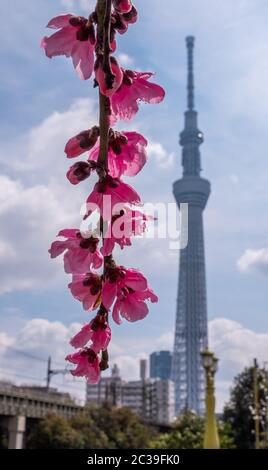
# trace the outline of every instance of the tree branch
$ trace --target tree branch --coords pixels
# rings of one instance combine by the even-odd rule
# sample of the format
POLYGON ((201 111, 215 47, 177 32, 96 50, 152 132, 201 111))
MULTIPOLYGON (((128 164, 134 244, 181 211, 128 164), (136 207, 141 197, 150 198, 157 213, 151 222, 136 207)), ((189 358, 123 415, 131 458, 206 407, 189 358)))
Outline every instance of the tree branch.
MULTIPOLYGON (((110 54, 110 39, 111 17, 112 0, 98 0, 97 7, 98 26, 97 33, 97 45, 96 47, 98 56, 102 56, 102 64, 105 76, 107 87, 113 84, 114 76, 111 71, 110 54)), ((98 163, 102 169, 107 170, 109 130, 110 126, 109 120, 110 112, 110 99, 103 95, 99 92, 99 108, 100 113, 99 117, 100 137, 100 151, 98 159, 98 163)), ((103 176, 100 171, 99 177, 103 176)))

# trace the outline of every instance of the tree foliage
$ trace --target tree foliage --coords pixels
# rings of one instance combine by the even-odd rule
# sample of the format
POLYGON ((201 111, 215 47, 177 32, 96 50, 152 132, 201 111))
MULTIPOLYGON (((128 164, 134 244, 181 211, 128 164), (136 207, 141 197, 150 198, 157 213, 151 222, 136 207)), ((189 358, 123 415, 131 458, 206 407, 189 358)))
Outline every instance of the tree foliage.
MULTIPOLYGON (((174 425, 170 433, 162 434, 158 438, 151 441, 150 448, 157 449, 202 449, 204 441, 205 419, 192 412, 186 412, 174 425)), ((224 423, 219 423, 219 432, 221 448, 234 448, 234 442, 231 436, 231 431, 229 426, 224 423)))
POLYGON ((62 449, 98 449, 102 448, 111 449, 132 449, 147 448, 151 439, 156 434, 151 427, 145 426, 137 415, 127 408, 113 408, 107 405, 101 406, 94 406, 86 408, 85 412, 69 420, 53 415, 49 415, 43 420, 39 422, 37 426, 32 429, 27 440, 27 447, 31 448, 62 449))
POLYGON ((93 407, 89 408, 88 412, 100 429, 102 429, 107 436, 109 444, 107 448, 122 449, 133 449, 146 448, 153 435, 155 434, 152 428, 144 425, 137 415, 127 408, 113 408, 107 404, 101 407, 93 407))
MULTIPOLYGON (((230 399, 224 410, 224 421, 230 424, 232 430, 232 434, 237 448, 243 449, 254 448, 255 444, 254 404, 253 381, 253 368, 247 368, 234 379, 234 385, 231 391, 230 399)), ((264 435, 267 424, 268 378, 268 373, 263 369, 258 369, 257 378, 259 393, 259 404, 260 430, 262 435, 264 435)))
POLYGON ((83 446, 83 435, 72 427, 70 421, 50 413, 46 418, 40 421, 31 431, 26 444, 27 448, 34 449, 81 449, 83 446))

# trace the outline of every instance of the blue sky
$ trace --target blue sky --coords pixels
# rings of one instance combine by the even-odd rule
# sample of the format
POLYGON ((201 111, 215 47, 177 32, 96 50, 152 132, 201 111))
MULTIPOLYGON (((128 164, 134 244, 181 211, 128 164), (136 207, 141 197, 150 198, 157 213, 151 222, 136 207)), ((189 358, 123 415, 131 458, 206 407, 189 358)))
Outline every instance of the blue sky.
MULTIPOLYGON (((200 129, 205 133, 205 142, 201 149, 203 173, 212 183, 212 192, 205 216, 208 305, 212 346, 220 356, 222 366, 219 376, 220 401, 224 400, 233 375, 257 355, 261 362, 268 358, 268 321, 267 308, 268 240, 267 201, 268 173, 267 159, 268 77, 267 31, 268 5, 265 0, 202 0, 172 0, 165 2, 158 0, 137 0, 136 5, 140 13, 140 21, 119 39, 119 56, 131 68, 156 72, 156 81, 167 90, 166 102, 158 106, 143 106, 138 116, 126 128, 140 131, 151 141, 149 165, 133 182, 145 201, 173 202, 172 184, 181 174, 181 155, 177 137, 183 126, 183 114, 186 102, 186 66, 185 35, 196 35, 195 61, 196 97, 200 129)), ((70 136, 96 122, 97 112, 96 92, 90 82, 82 82, 75 75, 69 60, 62 58, 47 60, 39 46, 42 35, 46 34, 45 26, 50 18, 66 10, 85 15, 90 1, 13 0, 2 4, 4 21, 1 27, 1 60, 0 93, 1 97, 0 186, 0 263, 0 338, 3 359, 10 368, 24 371, 31 366, 24 360, 16 365, 6 346, 18 347, 45 358, 50 351, 60 364, 66 350, 64 341, 77 326, 72 325, 87 319, 80 305, 73 300, 66 289, 68 278, 62 271, 61 263, 48 260, 47 250, 58 229, 80 223, 79 206, 89 191, 90 182, 71 189, 64 177, 68 165, 63 154, 64 144, 70 136)), ((178 253, 169 250, 167 241, 136 241, 128 253, 118 253, 119 260, 140 268, 149 276, 152 285, 159 296, 159 304, 151 308, 150 316, 142 324, 115 326, 113 357, 120 365, 126 377, 137 374, 137 358, 155 348, 171 348, 174 323, 178 270, 178 253)), ((36 377, 43 378, 41 372, 35 371, 36 377)))

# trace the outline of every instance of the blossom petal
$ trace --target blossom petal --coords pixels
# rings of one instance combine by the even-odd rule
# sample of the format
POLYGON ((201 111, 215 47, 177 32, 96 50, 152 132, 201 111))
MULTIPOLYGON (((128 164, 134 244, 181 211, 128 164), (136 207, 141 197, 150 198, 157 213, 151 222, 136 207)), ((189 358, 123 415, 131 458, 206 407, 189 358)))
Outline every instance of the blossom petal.
POLYGON ((91 327, 91 324, 87 324, 82 327, 82 328, 70 341, 70 343, 73 347, 78 348, 82 348, 89 342, 92 337, 93 331, 91 327))
POLYGON ((57 236, 59 237, 72 238, 76 239, 77 238, 76 236, 78 232, 79 234, 79 229, 64 229, 60 231, 57 236))
POLYGON ((124 281, 125 284, 129 287, 136 291, 143 291, 148 288, 147 287, 148 285, 147 280, 143 274, 136 270, 132 269, 128 269, 125 276, 124 281))
POLYGON ((109 310, 115 299, 117 291, 117 285, 114 281, 114 283, 110 283, 109 281, 106 281, 103 286, 102 293, 102 302, 104 306, 107 310, 109 310))
POLYGON ((117 300, 114 305, 113 309, 112 314, 113 319, 116 324, 120 325, 122 322, 120 315, 120 306, 121 304, 119 300, 117 300))
POLYGON ((66 242, 60 241, 57 241, 53 242, 49 251, 51 258, 53 259, 57 257, 63 253, 68 247, 68 243, 65 241, 66 242))
POLYGON ((77 74, 82 80, 86 80, 90 78, 92 74, 94 66, 94 55, 93 51, 95 47, 91 45, 90 41, 77 41, 72 51, 72 56, 73 64, 77 74))
POLYGON ((65 55, 66 57, 70 57, 73 49, 77 41, 76 36, 76 29, 71 26, 67 26, 53 34, 49 37, 44 37, 41 42, 41 47, 43 47, 47 56, 47 57, 51 58, 55 56, 65 55))
POLYGON ((51 19, 47 25, 48 28, 59 29, 70 25, 70 19, 74 17, 76 15, 70 14, 63 14, 61 15, 60 15, 51 19))

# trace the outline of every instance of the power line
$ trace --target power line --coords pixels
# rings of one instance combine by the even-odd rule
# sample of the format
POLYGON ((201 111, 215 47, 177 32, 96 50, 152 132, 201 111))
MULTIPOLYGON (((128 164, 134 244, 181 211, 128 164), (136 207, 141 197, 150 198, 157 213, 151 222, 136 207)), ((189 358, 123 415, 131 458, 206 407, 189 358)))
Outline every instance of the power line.
MULTIPOLYGON (((18 372, 11 372, 4 369, 0 368, 0 374, 1 372, 9 376, 23 378, 30 380, 36 381, 37 382, 42 383, 46 380, 44 379, 38 378, 17 373, 18 372)), ((70 387, 67 383, 63 384, 57 384, 58 387, 69 389, 72 389, 76 391, 79 390, 72 387, 74 386, 78 386, 83 385, 83 382, 79 382, 74 379, 71 383, 70 381, 70 387)))
MULTIPOLYGON (((10 350, 17 354, 22 355, 30 359, 45 363, 47 363, 47 359, 43 358, 44 357, 39 357, 28 352, 23 350, 17 349, 11 346, 8 346, 2 343, 0 343, 0 347, 2 346, 6 348, 8 350, 10 350)), ((59 366, 62 366, 62 363, 57 362, 53 361, 53 363, 59 366)))
POLYGON ((40 382, 42 382, 45 380, 40 378, 39 379, 35 377, 25 375, 16 373, 15 372, 11 372, 1 368, 0 371, 0 372, 10 376, 13 376, 23 378, 40 382))

